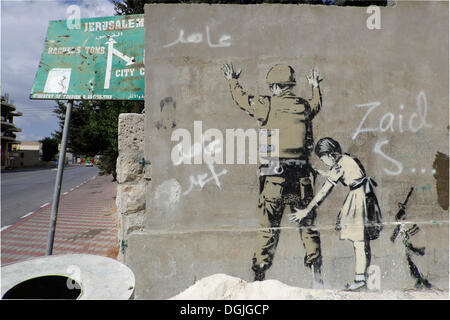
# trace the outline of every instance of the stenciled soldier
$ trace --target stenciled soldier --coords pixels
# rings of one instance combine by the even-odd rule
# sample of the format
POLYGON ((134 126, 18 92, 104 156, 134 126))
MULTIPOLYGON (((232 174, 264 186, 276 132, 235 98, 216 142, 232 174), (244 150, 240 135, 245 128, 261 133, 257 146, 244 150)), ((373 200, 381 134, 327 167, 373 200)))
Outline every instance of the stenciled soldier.
MULTIPOLYGON (((225 77, 228 81, 233 99, 239 107, 258 120, 260 127, 260 132, 270 137, 278 130, 278 146, 268 144, 264 146, 267 156, 260 166, 260 196, 258 206, 261 210, 260 226, 257 237, 257 244, 252 261, 252 268, 255 273, 255 280, 260 281, 265 279, 265 271, 271 267, 278 242, 280 233, 280 224, 284 210, 288 206, 293 213, 295 208, 305 208, 313 197, 313 186, 314 172, 309 162, 310 154, 313 148, 312 120, 320 110, 322 102, 319 84, 321 80, 317 71, 313 69, 307 77, 307 81, 312 87, 312 98, 308 100, 296 96, 291 90, 296 85, 295 74, 291 66, 279 64, 272 67, 267 74, 267 81, 273 96, 256 96, 246 93, 238 81, 241 71, 236 73, 231 63, 221 67, 225 77), (279 157, 270 157, 276 153, 279 157)), ((322 260, 320 242, 320 233, 313 227, 317 213, 313 210, 299 225, 300 236, 305 250, 304 265, 313 270, 314 283, 322 283, 321 274, 322 260)))

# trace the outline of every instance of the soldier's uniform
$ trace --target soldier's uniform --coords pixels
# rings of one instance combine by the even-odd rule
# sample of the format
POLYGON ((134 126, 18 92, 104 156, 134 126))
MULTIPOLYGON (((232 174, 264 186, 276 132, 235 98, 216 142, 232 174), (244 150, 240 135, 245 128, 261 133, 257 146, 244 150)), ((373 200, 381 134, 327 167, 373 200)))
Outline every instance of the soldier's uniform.
MULTIPOLYGON (((252 268, 256 274, 261 273, 264 278, 264 273, 272 264, 280 232, 279 226, 286 205, 290 206, 291 212, 296 208, 304 208, 313 199, 313 173, 308 160, 313 147, 312 126, 311 120, 319 112, 321 105, 321 96, 319 87, 313 87, 312 99, 308 101, 299 97, 288 91, 279 96, 261 96, 257 97, 247 94, 240 85, 237 79, 230 79, 229 83, 233 99, 240 108, 259 121, 260 127, 269 137, 274 130, 279 129, 279 148, 278 153, 279 159, 274 159, 260 166, 260 197, 258 205, 262 211, 256 249, 254 255, 252 268)), ((299 226, 300 236, 306 252, 304 262, 307 267, 314 267, 315 272, 320 272, 322 262, 319 232, 311 227, 314 223, 316 214, 313 210, 302 222, 299 226)), ((281 65, 275 65, 269 72, 267 78, 268 83, 295 84, 294 73, 292 67, 281 65)), ((275 152, 269 141, 267 149, 275 152)))

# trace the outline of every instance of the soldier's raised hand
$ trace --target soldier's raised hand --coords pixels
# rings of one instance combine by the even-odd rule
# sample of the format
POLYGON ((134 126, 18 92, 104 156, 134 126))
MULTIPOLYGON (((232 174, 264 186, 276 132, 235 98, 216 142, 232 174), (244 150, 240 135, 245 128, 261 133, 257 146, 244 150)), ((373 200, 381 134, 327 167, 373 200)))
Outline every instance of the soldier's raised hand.
POLYGON ((226 63, 221 68, 224 73, 224 75, 227 80, 234 79, 238 79, 240 75, 242 70, 240 70, 237 74, 234 70, 232 63, 226 63))
POLYGON ((323 80, 320 76, 319 71, 315 69, 312 69, 309 75, 306 75, 306 77, 308 81, 309 84, 315 87, 318 87, 320 82, 323 80))

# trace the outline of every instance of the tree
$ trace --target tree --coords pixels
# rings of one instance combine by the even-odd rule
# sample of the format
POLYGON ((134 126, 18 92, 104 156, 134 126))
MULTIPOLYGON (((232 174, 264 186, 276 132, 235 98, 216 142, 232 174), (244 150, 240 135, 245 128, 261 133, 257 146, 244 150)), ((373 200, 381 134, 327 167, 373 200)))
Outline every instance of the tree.
POLYGON ((122 0, 124 1, 117 0, 113 0, 113 2, 115 6, 115 10, 118 16, 119 15, 140 14, 144 13, 144 6, 146 2, 145 0, 122 0))
MULTIPOLYGON (((90 125, 91 119, 95 115, 96 103, 94 102, 83 101, 81 102, 74 102, 72 110, 69 128, 67 146, 67 151, 76 154, 85 154, 88 156, 94 156, 101 150, 106 148, 107 144, 106 140, 103 136, 94 134, 90 125)), ((66 105, 62 102, 58 100, 54 113, 56 113, 60 123, 60 130, 55 132, 53 136, 61 142, 62 133, 64 124, 66 109, 66 105)))
POLYGON ((172 0, 112 0, 115 5, 115 10, 118 15, 139 14, 144 13, 144 5, 147 3, 197 3, 220 4, 244 4, 271 3, 294 4, 312 4, 327 5, 350 6, 363 6, 363 7, 372 5, 387 6, 387 0, 371 0, 367 1, 361 0, 299 0, 295 1, 291 0, 178 0, 180 1, 172 0))
POLYGON ((57 139, 50 137, 46 137, 43 139, 39 141, 42 143, 42 160, 45 161, 50 161, 54 160, 55 155, 58 153, 58 143, 57 139))
MULTIPOLYGON (((74 102, 72 109, 71 118, 68 135, 67 147, 67 151, 77 154, 83 154, 90 156, 101 155, 99 166, 101 170, 100 174, 112 174, 115 181, 116 160, 118 156, 118 118, 121 113, 128 113, 142 110, 143 106, 142 102, 119 101, 94 100, 86 101, 74 102)), ((53 137, 58 141, 61 141, 64 124, 66 109, 66 105, 59 100, 54 110, 59 120, 60 129, 53 133, 53 137)))

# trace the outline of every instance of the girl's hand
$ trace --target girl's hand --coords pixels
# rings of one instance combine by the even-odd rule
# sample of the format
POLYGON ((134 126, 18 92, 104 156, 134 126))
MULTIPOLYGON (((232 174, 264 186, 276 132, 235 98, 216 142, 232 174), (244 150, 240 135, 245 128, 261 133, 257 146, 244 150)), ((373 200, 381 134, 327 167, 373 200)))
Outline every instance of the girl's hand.
POLYGON ((309 211, 306 207, 306 209, 299 209, 295 208, 296 212, 289 215, 289 221, 293 223, 295 222, 299 222, 308 215, 309 211))

